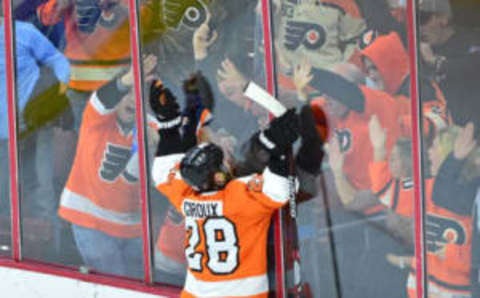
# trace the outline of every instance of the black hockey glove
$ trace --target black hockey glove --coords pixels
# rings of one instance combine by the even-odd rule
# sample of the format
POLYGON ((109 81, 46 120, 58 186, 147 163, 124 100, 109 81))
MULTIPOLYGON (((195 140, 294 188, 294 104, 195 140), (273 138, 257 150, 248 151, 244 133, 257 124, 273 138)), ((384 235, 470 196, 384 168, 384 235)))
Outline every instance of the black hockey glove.
POLYGON ((299 134, 299 130, 298 115, 296 114, 294 109, 290 109, 282 116, 274 119, 266 130, 259 133, 258 138, 259 143, 270 153, 270 158, 268 162, 268 168, 274 173, 285 177, 289 175, 289 160, 287 157, 287 151, 297 139, 299 134))
POLYGON ((164 123, 172 120, 176 118, 180 115, 179 106, 175 97, 167 87, 166 89, 161 81, 154 80, 151 85, 150 90, 150 95, 149 99, 152 110, 159 121, 164 123))
POLYGON ((158 131, 160 138, 157 149, 156 156, 160 156, 165 155, 184 152, 183 143, 180 133, 180 128, 182 124, 182 118, 180 113, 179 106, 170 90, 164 87, 161 81, 156 80, 151 83, 149 100, 150 102, 151 108, 159 122, 159 127, 158 131))
POLYGON ((310 105, 305 105, 302 109, 300 115, 300 124, 301 146, 296 157, 296 165, 308 173, 316 175, 320 172, 321 161, 322 161, 324 155, 323 146, 324 142, 322 138, 319 134, 316 128, 316 122, 310 105))
POLYGON ((274 156, 279 157, 286 154, 287 149, 296 141, 299 135, 299 125, 298 116, 295 111, 295 109, 290 109, 283 115, 277 118, 273 119, 270 123, 268 128, 259 134, 258 140, 269 153, 274 156))

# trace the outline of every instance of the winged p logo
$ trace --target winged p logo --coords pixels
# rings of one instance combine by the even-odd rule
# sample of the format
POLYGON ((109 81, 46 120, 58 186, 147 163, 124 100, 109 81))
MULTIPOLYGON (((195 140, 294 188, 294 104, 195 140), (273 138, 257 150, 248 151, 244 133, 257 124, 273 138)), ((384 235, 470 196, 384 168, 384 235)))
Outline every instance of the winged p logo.
POLYGON ((425 223, 426 233, 425 237, 427 250, 430 252, 436 252, 444 247, 448 243, 456 244, 460 245, 466 243, 466 232, 464 227, 458 222, 452 219, 431 214, 427 214, 425 223))
POLYGON ((181 1, 177 0, 163 0, 163 13, 164 21, 167 26, 179 30, 183 24, 188 28, 193 29, 198 27, 207 20, 208 8, 204 2, 200 0, 185 0, 181 1))
POLYGON ((352 144, 352 135, 349 129, 344 129, 342 130, 336 130, 335 133, 339 143, 341 152, 344 153, 348 152, 351 148, 352 144))
POLYGON ((99 172, 101 179, 107 182, 112 183, 121 175, 126 181, 132 183, 138 180, 134 177, 129 175, 125 171, 126 166, 131 156, 131 148, 109 143, 107 145, 99 172))
POLYGON ((321 25, 307 22, 288 21, 286 26, 285 39, 284 46, 289 50, 296 50, 299 46, 303 44, 307 49, 314 50, 319 48, 325 44, 326 40, 326 34, 325 30, 321 25))

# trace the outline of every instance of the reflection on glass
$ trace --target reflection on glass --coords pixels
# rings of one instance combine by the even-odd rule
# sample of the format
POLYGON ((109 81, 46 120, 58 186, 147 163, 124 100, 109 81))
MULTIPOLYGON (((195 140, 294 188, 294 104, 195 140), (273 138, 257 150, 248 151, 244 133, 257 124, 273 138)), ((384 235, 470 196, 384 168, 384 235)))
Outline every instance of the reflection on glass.
POLYGON ((17 69, 17 83, 20 130, 20 155, 22 202, 23 253, 26 258, 72 266, 83 266, 85 270, 136 278, 143 278, 139 180, 129 172, 139 163, 132 147, 135 136, 135 107, 129 70, 130 54, 128 12, 128 1, 64 0, 19 1, 15 9, 17 69))
MULTIPOLYGON (((248 141, 260 126, 264 126, 268 119, 268 113, 243 95, 243 89, 250 80, 264 86, 263 39, 259 0, 239 1, 209 1, 205 0, 185 1, 161 1, 156 13, 161 22, 154 30, 153 39, 145 40, 144 51, 158 55, 158 69, 157 74, 164 87, 169 89, 172 97, 176 98, 183 115, 190 115, 193 110, 201 107, 211 118, 201 116, 194 118, 204 127, 197 132, 199 141, 212 141, 221 147, 226 160, 235 169, 235 177, 263 171, 265 160, 260 164, 249 159, 248 141), (204 81, 196 86, 198 93, 192 92, 184 82, 200 71, 204 81)), ((184 220, 156 190, 151 190, 152 204, 152 220, 154 226, 156 281, 183 286, 186 264, 184 249, 184 220)), ((148 35, 148 28, 143 26, 141 35, 148 35)), ((155 152, 155 148, 150 152, 152 156, 155 152)))
POLYGON ((413 257, 413 201, 411 123, 409 84, 409 60, 405 32, 405 4, 401 1, 286 1, 275 1, 276 50, 280 101, 301 110, 301 129, 302 139, 295 151, 296 170, 300 183, 300 193, 297 197, 298 207, 296 227, 287 219, 287 230, 298 232, 287 234, 287 283, 289 292, 314 297, 357 297, 361 292, 364 297, 407 297, 408 275, 413 257), (299 275, 294 261, 297 257, 296 246, 299 250, 301 266, 299 275))
MULTIPOLYGON (((0 90, 2 96, 0 100, 1 110, 0 112, 2 116, 0 122, 0 167, 2 170, 0 174, 0 255, 8 256, 12 256, 11 239, 11 223, 10 200, 9 159, 8 148, 9 144, 8 137, 7 97, 6 67, 5 58, 6 47, 4 29, 4 23, 2 22, 0 29, 0 77, 1 81, 0 90)), ((3 19, 3 10, 0 4, 0 15, 3 19)))
POLYGON ((476 250, 478 243, 478 233, 476 200, 480 183, 480 152, 477 145, 479 128, 478 103, 477 95, 479 86, 475 78, 480 60, 478 29, 478 18, 472 16, 480 11, 480 7, 476 1, 445 1, 425 1, 419 5, 420 67, 420 74, 430 81, 421 81, 421 94, 424 122, 429 121, 434 123, 434 130, 424 129, 423 146, 425 150, 424 166, 429 175, 425 180, 425 216, 426 253, 428 292, 428 297, 476 297, 480 294, 478 278, 478 254, 476 250), (426 106, 430 102, 432 93, 427 90, 432 84, 436 87, 436 93, 443 95, 446 108, 440 110, 426 106), (438 122, 439 117, 449 120, 438 122))

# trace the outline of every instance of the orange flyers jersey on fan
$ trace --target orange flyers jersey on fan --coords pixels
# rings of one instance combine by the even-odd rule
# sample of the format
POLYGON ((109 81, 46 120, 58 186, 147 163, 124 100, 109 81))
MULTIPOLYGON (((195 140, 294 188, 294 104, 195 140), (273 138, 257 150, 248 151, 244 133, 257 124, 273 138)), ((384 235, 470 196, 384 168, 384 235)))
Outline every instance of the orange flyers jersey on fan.
MULTIPOLYGON (((110 9, 102 9, 97 18, 87 16, 80 26, 77 14, 79 10, 86 10, 86 8, 79 8, 79 1, 71 1, 71 4, 60 9, 60 0, 50 0, 38 6, 37 14, 41 22, 47 26, 53 25, 64 19, 66 44, 65 55, 71 63, 71 78, 68 86, 76 90, 87 91, 96 90, 126 70, 130 62, 130 34, 128 0, 120 0, 110 9), (90 19, 90 23, 84 21, 90 19)), ((147 27, 154 15, 149 7, 142 7, 141 14, 142 31, 146 33, 147 27)), ((95 14, 95 7, 87 6, 91 14, 95 14)))
POLYGON ((323 123, 329 130, 327 134, 330 137, 335 136, 338 138, 341 151, 345 154, 344 171, 346 176, 356 189, 363 190, 371 188, 371 184, 370 177, 367 173, 369 164, 373 159, 373 148, 370 142, 368 124, 372 115, 377 115, 382 127, 388 130, 386 145, 387 152, 390 152, 400 133, 399 117, 408 112, 409 107, 409 103, 397 101, 385 92, 370 89, 364 86, 359 86, 365 98, 365 111, 361 113, 351 110, 345 118, 335 117, 329 113, 327 99, 323 98, 318 98, 310 102, 315 115, 325 115, 327 119, 316 119, 317 123, 323 123))
MULTIPOLYGON (((471 293, 470 273, 471 265, 471 235, 473 227, 471 216, 460 215, 435 205, 432 199, 432 191, 435 179, 426 179, 425 184, 426 201, 425 204, 426 211, 425 226, 425 241, 428 275, 428 280, 429 292, 436 293, 442 297, 470 297, 471 293)), ((415 277, 412 272, 409 278, 408 289, 410 297, 416 297, 415 284, 415 277)), ((415 259, 412 263, 413 268, 415 268, 415 259)))
POLYGON ((372 182, 372 191, 379 199, 382 204, 389 208, 394 212, 405 217, 413 217, 414 197, 413 181, 411 178, 399 179, 393 178, 389 169, 388 162, 384 161, 382 162, 374 162, 370 163, 369 168, 370 177, 372 182))
POLYGON ((132 133, 124 134, 117 122, 116 115, 113 110, 106 110, 95 92, 86 107, 84 113, 74 162, 65 188, 61 197, 59 215, 66 220, 77 225, 102 231, 112 236, 129 238, 141 236, 140 200, 137 179, 128 174, 125 169, 131 155, 132 133))
POLYGON ((426 217, 425 222, 427 259, 428 269, 430 273, 429 282, 448 288, 469 290, 470 286, 471 251, 472 217, 457 214, 446 209, 435 205, 430 194, 426 199, 426 217))
POLYGON ((229 182, 225 188, 219 191, 204 193, 197 193, 183 181, 177 167, 175 167, 184 155, 179 153, 155 158, 152 173, 157 189, 165 195, 180 213, 185 216, 186 239, 185 252, 189 268, 182 297, 268 297, 268 287, 266 245, 271 216, 275 210, 281 207, 288 201, 289 185, 287 178, 274 174, 267 168, 262 175, 254 175, 236 179, 229 182))

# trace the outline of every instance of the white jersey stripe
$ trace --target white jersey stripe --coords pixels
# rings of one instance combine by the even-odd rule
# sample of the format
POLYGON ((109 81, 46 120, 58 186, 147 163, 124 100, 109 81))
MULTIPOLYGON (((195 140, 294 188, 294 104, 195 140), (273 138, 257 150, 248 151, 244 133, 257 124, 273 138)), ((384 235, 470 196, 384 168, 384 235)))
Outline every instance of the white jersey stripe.
POLYGON ((197 297, 230 297, 234 296, 238 297, 247 296, 258 295, 269 291, 267 274, 240 279, 222 281, 215 281, 213 282, 197 280, 189 270, 187 274, 184 290, 197 297))
MULTIPOLYGON (((185 155, 184 153, 180 153, 174 154, 164 156, 156 157, 154 160, 152 168, 152 178, 156 186, 163 183, 167 182, 170 171, 174 168, 176 164, 180 162, 185 155)), ((179 176, 175 178, 181 178, 179 176)))
POLYGON ((274 201, 278 203, 284 203, 288 201, 289 187, 290 187, 288 178, 278 175, 270 171, 268 167, 263 171, 263 176, 264 182, 262 191, 265 195, 269 197, 274 201))
POLYGON ((113 112, 115 110, 113 109, 107 109, 99 99, 96 91, 91 96, 89 102, 99 114, 104 115, 106 115, 113 112))
POLYGON ((111 211, 96 205, 91 201, 85 197, 81 195, 71 191, 65 188, 61 196, 61 201, 60 203, 61 207, 67 208, 76 211, 88 214, 95 217, 117 224, 126 225, 137 225, 141 224, 141 215, 140 210, 137 212, 126 212, 126 213, 111 211))

